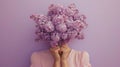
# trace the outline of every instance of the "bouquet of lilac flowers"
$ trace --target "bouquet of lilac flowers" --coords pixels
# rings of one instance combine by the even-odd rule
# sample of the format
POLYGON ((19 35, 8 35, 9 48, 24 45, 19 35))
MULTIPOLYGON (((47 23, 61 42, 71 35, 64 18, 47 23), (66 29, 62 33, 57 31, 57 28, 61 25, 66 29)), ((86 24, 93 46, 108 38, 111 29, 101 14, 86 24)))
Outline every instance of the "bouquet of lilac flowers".
POLYGON ((31 15, 30 18, 33 19, 36 23, 37 24, 36 27, 37 28, 36 33, 38 37, 36 40, 38 40, 36 41, 43 40, 49 42, 51 46, 57 45, 61 45, 62 42, 67 43, 73 39, 82 39, 84 38, 82 30, 83 31, 87 26, 87 25, 85 21, 86 17, 82 14, 80 14, 78 9, 77 9, 75 4, 73 3, 66 7, 61 6, 63 5, 56 4, 52 4, 47 8, 49 9, 47 15, 31 15))

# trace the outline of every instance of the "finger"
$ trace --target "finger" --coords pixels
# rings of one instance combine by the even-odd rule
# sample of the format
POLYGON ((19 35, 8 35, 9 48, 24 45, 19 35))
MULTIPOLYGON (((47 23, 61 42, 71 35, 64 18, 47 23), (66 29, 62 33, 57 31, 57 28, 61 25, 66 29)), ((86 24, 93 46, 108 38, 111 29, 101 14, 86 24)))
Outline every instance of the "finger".
POLYGON ((67 49, 65 47, 61 47, 60 51, 61 50, 63 52, 67 49))
POLYGON ((60 46, 62 47, 66 47, 68 45, 63 44, 65 45, 60 46))
POLYGON ((55 51, 56 49, 56 47, 51 47, 50 49, 51 51, 55 51))
POLYGON ((53 52, 53 49, 52 48, 48 49, 51 51, 49 52, 53 52))

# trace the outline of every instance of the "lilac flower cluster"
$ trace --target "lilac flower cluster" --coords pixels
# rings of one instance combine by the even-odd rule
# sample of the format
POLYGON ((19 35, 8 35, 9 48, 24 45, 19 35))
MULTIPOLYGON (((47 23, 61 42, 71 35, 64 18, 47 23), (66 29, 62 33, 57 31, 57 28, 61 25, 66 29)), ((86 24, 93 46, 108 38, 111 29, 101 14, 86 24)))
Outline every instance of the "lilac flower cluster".
POLYGON ((60 43, 64 42, 68 43, 70 40, 75 39, 82 39, 84 38, 82 30, 83 31, 87 26, 87 25, 85 21, 86 17, 84 15, 80 14, 78 9, 77 9, 75 4, 74 3, 67 6, 67 7, 57 4, 52 4, 47 8, 49 9, 47 15, 31 15, 30 18, 34 20, 37 23, 36 28, 37 28, 36 33, 38 36, 39 37, 35 40, 43 40, 51 43, 49 44, 51 45, 60 45, 60 43))

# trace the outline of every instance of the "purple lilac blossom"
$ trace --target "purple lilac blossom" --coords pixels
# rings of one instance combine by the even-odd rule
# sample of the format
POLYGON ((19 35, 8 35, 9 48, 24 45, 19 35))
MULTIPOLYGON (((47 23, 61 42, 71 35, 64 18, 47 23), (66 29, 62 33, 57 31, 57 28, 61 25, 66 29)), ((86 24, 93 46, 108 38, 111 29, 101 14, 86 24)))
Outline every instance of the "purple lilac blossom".
POLYGON ((75 3, 71 4, 65 7, 65 6, 58 4, 51 4, 48 8, 48 13, 46 15, 40 14, 42 15, 35 15, 35 14, 30 16, 30 18, 34 20, 37 25, 36 26, 37 29, 36 32, 35 32, 38 37, 35 39, 36 41, 43 40, 49 42, 51 46, 58 45, 62 45, 59 43, 65 42, 67 43, 73 39, 84 39, 84 36, 82 31, 87 27, 87 24, 85 20, 86 19, 85 15, 84 15, 78 12, 80 11, 77 9, 75 4, 73 4, 75 3))

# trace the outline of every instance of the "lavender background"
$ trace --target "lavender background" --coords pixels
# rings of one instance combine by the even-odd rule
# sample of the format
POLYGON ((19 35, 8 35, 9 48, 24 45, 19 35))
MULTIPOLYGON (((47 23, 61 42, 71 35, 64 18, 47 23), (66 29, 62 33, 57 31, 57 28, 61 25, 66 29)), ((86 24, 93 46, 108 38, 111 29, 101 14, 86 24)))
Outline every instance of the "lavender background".
POLYGON ((35 23, 31 20, 29 18, 30 15, 35 13, 36 14, 40 14, 44 13, 44 15, 47 11, 47 8, 49 4, 54 3, 59 3, 65 5, 67 5, 71 3, 75 3, 82 13, 86 15, 87 16, 87 20, 86 20, 89 25, 85 32, 85 39, 80 41, 81 40, 76 40, 72 42, 69 43, 71 48, 78 50, 85 50, 89 52, 90 56, 90 61, 92 65, 92 67, 120 67, 120 22, 120 7, 119 9, 120 4, 120 0, 63 0, 38 0, 0 0, 0 67, 29 67, 30 65, 30 57, 32 53, 32 52, 36 51, 45 50, 49 48, 49 46, 45 43, 42 42, 38 43, 34 42, 34 40, 36 36, 34 33, 36 28, 35 27, 35 23))

